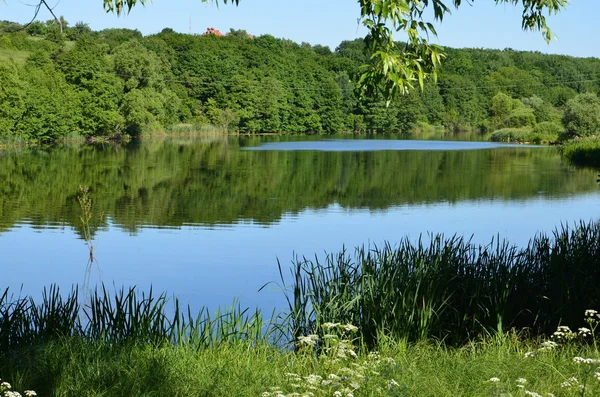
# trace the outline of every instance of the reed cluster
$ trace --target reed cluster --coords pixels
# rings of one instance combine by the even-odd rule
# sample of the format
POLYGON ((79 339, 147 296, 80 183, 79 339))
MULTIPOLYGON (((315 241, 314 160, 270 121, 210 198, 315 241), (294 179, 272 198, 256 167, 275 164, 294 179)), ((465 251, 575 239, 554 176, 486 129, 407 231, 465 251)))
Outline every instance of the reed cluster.
POLYGON ((170 299, 164 294, 157 296, 152 291, 139 293, 133 288, 110 292, 104 286, 97 288, 81 305, 77 288, 72 289, 65 297, 56 285, 43 290, 41 303, 37 304, 31 296, 23 298, 10 294, 8 287, 0 296, 0 354, 65 338, 74 338, 96 343, 101 342, 110 344, 149 343, 156 346, 170 344, 200 349, 226 342, 244 342, 253 343, 272 341, 276 332, 265 324, 261 312, 244 309, 235 301, 230 307, 212 314, 205 307, 197 314, 193 314, 189 308, 182 310, 177 298, 170 299))
POLYGON ((600 138, 596 137, 587 137, 589 138, 575 139, 564 143, 561 149, 563 157, 570 163, 580 166, 585 166, 589 167, 600 168, 600 138))
POLYGON ((581 223, 572 227, 563 226, 550 236, 541 234, 534 237, 525 248, 518 248, 498 239, 485 246, 476 245, 461 237, 432 236, 426 244, 421 238, 416 244, 405 238, 397 245, 385 244, 381 247, 358 247, 353 254, 344 250, 321 259, 295 259, 292 271, 293 283, 286 291, 290 314, 290 326, 296 337, 313 333, 327 322, 349 323, 358 326, 361 339, 367 346, 375 347, 381 335, 391 335, 396 338, 417 341, 433 338, 452 344, 462 344, 478 336, 505 332, 511 328, 526 330, 532 336, 551 332, 557 324, 567 323, 577 325, 581 322, 580 314, 590 307, 597 307, 600 303, 600 222, 581 223))

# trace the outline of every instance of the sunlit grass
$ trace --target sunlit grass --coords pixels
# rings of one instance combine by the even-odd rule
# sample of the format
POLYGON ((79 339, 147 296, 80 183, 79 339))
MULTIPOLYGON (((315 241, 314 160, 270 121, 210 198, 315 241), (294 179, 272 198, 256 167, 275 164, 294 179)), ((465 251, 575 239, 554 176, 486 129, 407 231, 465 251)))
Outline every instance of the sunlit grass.
POLYGON ((434 396, 592 396, 600 394, 600 384, 596 359, 600 357, 592 344, 581 341, 561 344, 549 349, 544 347, 545 340, 530 340, 515 332, 478 339, 455 349, 429 340, 413 344, 400 341, 382 340, 376 350, 367 351, 353 344, 352 335, 326 330, 330 336, 315 342, 325 344, 319 349, 309 344, 295 351, 280 350, 267 343, 222 343, 207 349, 193 350, 173 345, 158 346, 146 343, 114 344, 86 342, 76 338, 65 338, 39 345, 35 345, 1 356, 0 375, 16 390, 32 388, 42 395, 73 396, 140 396, 144 395, 203 396, 434 396))

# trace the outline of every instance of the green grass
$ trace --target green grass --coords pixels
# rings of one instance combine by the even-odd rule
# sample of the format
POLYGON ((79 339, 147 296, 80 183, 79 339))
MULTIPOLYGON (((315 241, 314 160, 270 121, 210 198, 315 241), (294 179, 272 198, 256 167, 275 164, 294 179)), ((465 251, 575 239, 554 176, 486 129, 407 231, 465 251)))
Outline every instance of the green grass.
POLYGON ((232 396, 300 396, 310 392, 315 396, 335 396, 338 390, 342 396, 502 396, 525 396, 525 389, 546 396, 549 392, 559 396, 582 396, 579 386, 561 387, 570 377, 576 377, 580 385, 587 381, 584 395, 592 396, 600 394, 600 382, 592 376, 598 365, 576 364, 573 357, 598 358, 597 350, 585 344, 569 344, 550 351, 539 351, 540 344, 522 340, 513 333, 501 337, 479 340, 460 348, 448 348, 432 342, 411 343, 381 343, 377 354, 357 350, 357 356, 339 358, 336 351, 318 356, 309 351, 285 352, 267 344, 227 343, 198 351, 170 345, 158 346, 143 344, 112 345, 83 342, 77 339, 63 339, 41 345, 31 346, 0 359, 0 376, 17 390, 32 389, 44 396, 232 396), (519 377, 526 379, 522 390, 517 386, 519 377), (526 357, 527 352, 536 352, 533 357, 526 357))
POLYGON ((587 166, 596 168, 600 168, 600 138, 594 137, 590 138, 586 138, 568 141, 563 144, 562 149, 562 155, 569 163, 580 166, 587 166))
POLYGON ((489 140, 495 142, 533 143, 536 144, 549 143, 554 143, 558 138, 558 133, 549 133, 551 132, 533 130, 530 128, 503 128, 495 131, 490 135, 489 140))

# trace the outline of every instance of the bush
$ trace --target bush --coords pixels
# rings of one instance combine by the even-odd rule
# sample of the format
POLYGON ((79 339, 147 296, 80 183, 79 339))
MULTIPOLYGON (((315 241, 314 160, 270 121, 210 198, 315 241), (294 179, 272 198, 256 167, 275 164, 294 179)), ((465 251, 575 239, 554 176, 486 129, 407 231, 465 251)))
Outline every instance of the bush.
POLYGON ((555 123, 549 122, 544 122, 533 127, 533 129, 527 128, 504 128, 493 132, 490 136, 489 140, 495 142, 533 143, 537 144, 546 143, 552 143, 557 141, 558 135, 557 129, 561 130, 561 127, 555 123))
POLYGON ((579 139, 570 141, 565 143, 562 148, 562 152, 563 156, 568 162, 576 165, 600 168, 600 138, 592 137, 593 138, 579 139))
POLYGON ((511 128, 519 128, 531 126, 534 126, 536 122, 536 118, 534 113, 532 109, 526 108, 521 107, 513 110, 503 122, 504 127, 511 128))
POLYGON ((491 134, 489 140, 495 142, 524 142, 523 138, 531 133, 531 128, 504 128, 495 131, 491 134))
POLYGON ((545 121, 537 124, 533 128, 532 132, 536 134, 541 134, 545 135, 558 137, 559 133, 564 129, 560 124, 553 122, 549 121, 545 121))

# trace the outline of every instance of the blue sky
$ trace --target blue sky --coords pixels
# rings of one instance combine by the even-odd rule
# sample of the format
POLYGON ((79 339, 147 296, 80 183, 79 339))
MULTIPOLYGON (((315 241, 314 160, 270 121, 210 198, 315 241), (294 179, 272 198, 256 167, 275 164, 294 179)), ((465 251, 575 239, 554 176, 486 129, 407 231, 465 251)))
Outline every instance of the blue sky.
MULTIPOLYGON (((267 34, 300 42, 328 45, 333 49, 343 40, 351 40, 363 36, 365 32, 357 23, 360 8, 355 0, 240 0, 239 8, 232 5, 209 5, 198 0, 154 0, 150 6, 133 8, 131 15, 118 17, 112 14, 105 14, 102 8, 102 0, 49 0, 49 5, 56 5, 55 12, 65 17, 70 22, 84 21, 96 30, 111 27, 120 27, 137 29, 146 34, 156 33, 166 27, 185 33, 190 32, 190 19, 192 33, 202 33, 208 26, 227 32, 230 28, 243 29, 255 35, 267 34)), ((495 5, 493 0, 475 0, 472 6, 466 2, 449 16, 437 28, 439 35, 435 42, 452 47, 509 48, 571 55, 581 57, 600 57, 600 46, 596 45, 594 37, 599 37, 600 29, 597 19, 600 14, 600 0, 571 0, 571 4, 563 12, 549 17, 549 24, 558 37, 548 46, 539 32, 522 32, 520 28, 521 17, 519 9, 511 5, 495 5)), ((0 3, 0 18, 25 23, 33 14, 33 8, 26 5, 27 0, 6 0, 0 3)), ((42 10, 38 19, 45 20, 52 18, 48 11, 42 10)))

